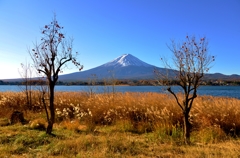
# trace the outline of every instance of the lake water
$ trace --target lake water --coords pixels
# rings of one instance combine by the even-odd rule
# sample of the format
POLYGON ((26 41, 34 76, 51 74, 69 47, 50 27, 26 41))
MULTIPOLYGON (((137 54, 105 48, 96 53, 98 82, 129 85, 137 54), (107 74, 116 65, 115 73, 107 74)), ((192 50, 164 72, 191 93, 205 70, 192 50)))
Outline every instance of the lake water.
MULTIPOLYGON (((116 91, 117 92, 152 92, 165 93, 169 93, 166 91, 166 87, 162 86, 114 86, 116 87, 110 86, 56 86, 55 90, 58 91, 84 91, 88 92, 93 91, 99 93, 116 91)), ((202 86, 197 90, 198 95, 207 95, 218 96, 231 97, 240 99, 240 86, 202 86)), ((24 88, 23 87, 14 85, 1 85, 0 87, 0 91, 16 91, 14 92, 20 91, 24 88)), ((176 92, 181 92, 181 88, 177 86, 173 86, 172 89, 176 92)), ((40 87, 34 86, 35 90, 36 89, 40 87)))

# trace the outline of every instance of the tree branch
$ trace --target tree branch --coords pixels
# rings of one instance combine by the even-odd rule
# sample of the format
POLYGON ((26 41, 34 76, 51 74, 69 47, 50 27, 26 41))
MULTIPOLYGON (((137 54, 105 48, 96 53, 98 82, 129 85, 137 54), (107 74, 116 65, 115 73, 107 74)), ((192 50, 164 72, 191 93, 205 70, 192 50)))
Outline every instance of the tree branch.
POLYGON ((177 102, 177 103, 182 110, 183 112, 184 110, 181 104, 180 104, 178 99, 176 95, 171 89, 171 88, 170 86, 167 90, 174 96, 177 102))

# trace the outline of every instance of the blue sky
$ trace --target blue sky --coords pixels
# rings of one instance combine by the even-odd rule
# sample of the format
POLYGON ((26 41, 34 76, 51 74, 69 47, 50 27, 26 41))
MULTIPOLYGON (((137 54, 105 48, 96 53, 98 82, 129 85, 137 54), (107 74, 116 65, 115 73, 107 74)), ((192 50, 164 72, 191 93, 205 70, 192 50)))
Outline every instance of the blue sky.
MULTIPOLYGON (((105 63, 114 59, 123 54, 131 54, 150 64, 162 67, 160 57, 171 57, 171 53, 166 45, 172 39, 179 41, 183 40, 186 35, 194 35, 198 37, 205 36, 209 39, 209 53, 216 56, 216 60, 210 72, 212 73, 219 72, 226 74, 240 74, 240 0, 138 0, 54 0, 37 0, 39 1, 29 0, 20 1, 18 0, 0 0, 0 79, 13 78, 19 78, 20 63, 31 62, 27 49, 33 47, 33 43, 40 40, 41 36, 40 30, 45 24, 49 24, 53 18, 53 14, 57 13, 57 19, 64 28, 66 35, 74 38, 73 49, 79 52, 78 60, 84 65, 84 71, 105 63)), ((64 70, 65 73, 70 73, 78 70, 69 64, 69 69, 64 70)))

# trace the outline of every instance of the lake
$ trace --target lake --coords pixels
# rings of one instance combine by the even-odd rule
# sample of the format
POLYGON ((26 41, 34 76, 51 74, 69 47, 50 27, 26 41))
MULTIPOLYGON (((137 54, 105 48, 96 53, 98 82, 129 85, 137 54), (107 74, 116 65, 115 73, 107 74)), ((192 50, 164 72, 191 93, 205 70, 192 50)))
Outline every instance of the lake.
MULTIPOLYGON (((58 91, 84 91, 88 92, 92 91, 98 93, 108 92, 112 92, 113 90, 117 92, 152 92, 165 93, 169 93, 166 91, 166 87, 162 86, 114 86, 116 87, 110 86, 56 86, 55 90, 58 91)), ((231 97, 240 99, 240 86, 202 86, 197 90, 198 95, 207 95, 218 96, 231 97)), ((24 87, 23 86, 11 85, 1 85, 0 87, 0 91, 4 92, 5 91, 12 91, 17 92, 21 91, 24 87)), ((172 89, 176 92, 181 92, 181 88, 177 86, 173 86, 172 89)), ((40 88, 37 86, 32 87, 35 89, 40 88)))

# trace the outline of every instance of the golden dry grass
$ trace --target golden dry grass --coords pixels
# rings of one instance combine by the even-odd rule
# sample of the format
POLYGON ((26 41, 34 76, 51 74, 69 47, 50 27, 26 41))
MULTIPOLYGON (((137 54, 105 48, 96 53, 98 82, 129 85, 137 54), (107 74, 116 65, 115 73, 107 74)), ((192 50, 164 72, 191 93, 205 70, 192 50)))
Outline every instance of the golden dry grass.
MULTIPOLYGON (((180 109, 171 95, 155 93, 115 93, 95 94, 90 96, 86 93, 80 92, 56 92, 55 99, 57 122, 59 123, 65 120, 74 120, 78 119, 82 124, 86 123, 89 125, 111 125, 120 120, 124 120, 130 122, 133 127, 133 130, 140 130, 135 132, 141 132, 152 131, 164 127, 169 130, 174 127, 182 125, 182 114, 180 109)), ((232 98, 205 96, 201 96, 195 99, 190 115, 190 118, 193 126, 193 130, 197 130, 210 128, 221 129, 225 134, 240 135, 240 100, 232 98)), ((24 112, 30 118, 36 116, 33 112, 26 108, 26 101, 23 93, 19 92, 0 92, 0 105, 2 109, 0 113, 2 117, 9 117, 9 114, 14 110, 19 110, 24 112)), ((39 96, 38 92, 33 92, 33 106, 36 112, 35 113, 40 113, 44 116, 44 113, 39 96)))
POLYGON ((29 155, 40 154, 36 149, 32 154, 27 152, 22 145, 22 141, 28 141, 39 144, 46 153, 42 157, 46 156, 51 157, 64 157, 67 155, 83 157, 165 157, 236 157, 240 155, 239 141, 240 129, 240 100, 232 98, 205 96, 200 96, 195 100, 191 113, 192 130, 191 141, 193 145, 189 147, 182 145, 182 114, 180 109, 171 95, 155 93, 109 93, 88 95, 87 93, 79 92, 56 92, 55 100, 56 112, 56 122, 54 126, 54 133, 60 137, 54 138, 46 137, 42 138, 39 135, 37 130, 40 123, 44 129, 45 121, 44 123, 45 114, 41 105, 38 92, 33 92, 33 107, 30 111, 26 106, 26 102, 24 93, 18 92, 0 92, 0 105, 1 109, 0 114, 1 118, 0 125, 1 133, 8 133, 11 135, 5 139, 0 133, 0 140, 2 144, 0 147, 0 152, 7 154, 14 152, 19 156, 18 150, 22 150, 29 155), (5 126, 7 119, 13 110, 23 111, 26 119, 30 121, 29 125, 21 126, 23 125, 9 126, 5 126), (38 141, 36 142, 31 139, 24 140, 21 136, 19 143, 9 138, 13 137, 16 139, 21 135, 27 135, 29 130, 33 130, 38 141), (9 149, 12 144, 16 145, 14 149, 9 149), (46 141, 46 145, 41 141, 46 141))
POLYGON ((211 157, 221 158, 230 157, 239 157, 240 153, 240 141, 237 139, 231 139, 216 143, 196 143, 190 146, 181 145, 176 138, 166 139, 162 138, 160 133, 156 132, 137 134, 126 132, 116 131, 116 127, 110 126, 101 127, 98 132, 94 132, 88 133, 75 131, 71 129, 67 129, 59 125, 55 125, 54 129, 55 137, 47 135, 42 131, 34 130, 26 126, 18 125, 11 126, 0 127, 0 157, 20 157, 24 158, 27 157, 32 158, 37 157, 41 158, 48 157, 85 157, 83 158, 91 157, 95 158, 116 157, 142 158, 149 157, 188 157, 192 158, 211 157))

